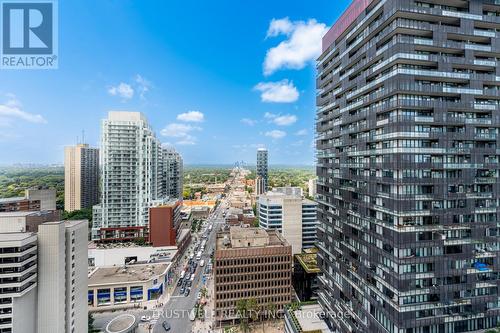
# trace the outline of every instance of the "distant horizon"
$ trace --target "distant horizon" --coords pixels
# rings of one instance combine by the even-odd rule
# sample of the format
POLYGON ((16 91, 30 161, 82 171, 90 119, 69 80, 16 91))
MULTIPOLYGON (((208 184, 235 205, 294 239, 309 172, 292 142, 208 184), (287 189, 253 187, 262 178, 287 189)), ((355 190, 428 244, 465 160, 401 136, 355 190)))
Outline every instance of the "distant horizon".
MULTIPOLYGON (((29 169, 42 168, 63 168, 65 164, 61 163, 14 163, 10 164, 0 164, 0 168, 7 168, 16 167, 29 169)), ((184 164, 184 168, 197 168, 210 167, 214 168, 216 167, 225 168, 229 168, 234 167, 234 163, 190 163, 188 164, 184 164)), ((276 164, 269 164, 269 168, 291 167, 295 168, 302 167, 315 167, 315 164, 288 164, 278 163, 276 164)), ((249 164, 244 167, 250 169, 256 167, 256 164, 249 164)))

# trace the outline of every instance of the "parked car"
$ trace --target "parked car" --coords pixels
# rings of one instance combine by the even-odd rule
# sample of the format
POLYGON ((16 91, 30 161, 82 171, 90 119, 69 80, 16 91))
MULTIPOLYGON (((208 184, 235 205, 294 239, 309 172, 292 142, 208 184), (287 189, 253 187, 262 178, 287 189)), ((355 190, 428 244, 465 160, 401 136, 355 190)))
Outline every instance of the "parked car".
POLYGON ((185 297, 189 296, 190 292, 190 288, 187 288, 185 291, 184 296, 187 296, 185 297))
POLYGON ((144 315, 141 317, 141 321, 146 322, 150 321, 151 319, 151 317, 149 316, 144 315))
POLYGON ((198 292, 197 297, 198 300, 200 300, 202 296, 201 292, 198 292))
POLYGON ((177 283, 177 286, 181 286, 184 280, 183 279, 179 279, 177 283))
POLYGON ((180 294, 184 294, 186 288, 183 286, 182 288, 181 286, 180 293, 180 294))

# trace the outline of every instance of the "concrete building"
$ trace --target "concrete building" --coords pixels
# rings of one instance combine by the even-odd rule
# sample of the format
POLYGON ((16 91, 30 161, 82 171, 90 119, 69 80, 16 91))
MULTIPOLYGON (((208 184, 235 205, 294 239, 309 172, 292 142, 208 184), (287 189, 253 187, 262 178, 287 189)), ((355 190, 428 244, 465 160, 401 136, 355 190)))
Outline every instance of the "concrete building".
POLYGON ((304 198, 291 189, 279 191, 270 191, 263 195, 259 196, 258 207, 258 215, 260 227, 266 229, 274 229, 279 230, 291 245, 294 254, 301 253, 303 248, 309 248, 315 245, 317 238, 317 228, 318 224, 317 217, 317 204, 313 201, 304 198))
POLYGON ((14 233, 0 233, 0 252, 3 263, 0 268, 0 273, 3 277, 0 280, 0 332, 5 333, 30 333, 37 332, 36 308, 37 302, 37 236, 33 233, 14 233))
POLYGON ((38 228, 40 224, 47 222, 61 221, 61 211, 18 211, 16 212, 0 212, 0 233, 15 232, 38 232, 38 228))
POLYGON ((54 222, 46 222, 38 226, 38 233, 30 232, 15 232, 16 227, 7 226, 12 223, 19 227, 17 221, 5 217, 0 223, 0 251, 2 258, 0 288, 0 333, 64 333, 69 332, 82 333, 87 332, 87 306, 85 300, 87 285, 87 241, 88 221, 54 222))
POLYGON ((54 211, 57 209, 56 204, 56 189, 36 188, 32 188, 25 190, 25 196, 23 197, 0 198, 0 212, 7 212, 30 211, 54 211))
POLYGON ((157 299, 161 295, 162 295, 167 287, 171 263, 158 263, 156 264, 133 265, 112 267, 100 267, 96 268, 90 273, 89 277, 87 298, 90 311, 120 309, 137 306, 141 303, 157 299))
POLYGON ((182 200, 183 196, 183 160, 180 154, 171 147, 163 148, 162 155, 163 153, 164 171, 163 186, 166 191, 166 195, 170 197, 182 200))
POLYGON ((38 284, 37 333, 64 333, 69 332, 82 333, 87 332, 87 311, 86 298, 88 266, 87 253, 88 220, 76 221, 47 222, 39 226, 38 237, 38 284))
POLYGON ((53 211, 57 209, 56 204, 56 198, 57 194, 55 189, 41 188, 30 188, 25 191, 25 196, 27 200, 34 201, 40 201, 40 211, 53 211))
POLYGON ((315 198, 317 191, 317 179, 316 178, 308 180, 308 193, 309 197, 314 198, 315 198))
POLYGON ((498 230, 500 189, 499 185, 500 153, 499 149, 500 105, 498 55, 500 51, 500 7, 497 1, 355 0, 323 38, 323 52, 317 62, 317 100, 316 129, 319 218, 318 262, 323 272, 319 299, 337 332, 382 332, 407 333, 436 332, 482 332, 499 325, 499 235, 498 230), (332 313, 350 313, 349 318, 335 318, 332 313))
POLYGON ((10 198, 0 198, 0 212, 9 212, 30 211, 40 211, 40 200, 30 200, 23 197, 12 197, 10 198))
POLYGON ((256 180, 256 196, 266 192, 269 185, 268 178, 268 150, 265 148, 259 148, 257 151, 257 157, 256 180))
POLYGON ((285 305, 291 302, 292 296, 291 276, 292 272, 292 256, 291 247, 278 231, 252 228, 231 227, 228 232, 217 233, 214 259, 215 315, 217 322, 231 322, 237 319, 236 306, 238 300, 247 299, 255 299, 260 309, 266 309, 268 305, 272 304, 276 305, 276 310, 282 312, 285 305))
POLYGON ((64 165, 65 173, 65 186, 64 190, 65 198, 65 211, 71 212, 75 210, 80 210, 86 208, 90 208, 94 205, 98 204, 99 200, 99 149, 90 147, 88 144, 76 144, 78 145, 65 147, 64 165))
POLYGON ((129 240, 147 237, 147 230, 149 223, 149 208, 155 205, 159 201, 168 201, 169 194, 178 191, 182 177, 182 160, 178 154, 173 151, 163 148, 144 115, 137 112, 125 112, 111 111, 102 123, 101 156, 101 189, 102 197, 101 204, 93 207, 93 221, 92 236, 94 240, 107 241, 118 241, 129 240), (177 179, 175 185, 170 186, 170 179, 177 179))

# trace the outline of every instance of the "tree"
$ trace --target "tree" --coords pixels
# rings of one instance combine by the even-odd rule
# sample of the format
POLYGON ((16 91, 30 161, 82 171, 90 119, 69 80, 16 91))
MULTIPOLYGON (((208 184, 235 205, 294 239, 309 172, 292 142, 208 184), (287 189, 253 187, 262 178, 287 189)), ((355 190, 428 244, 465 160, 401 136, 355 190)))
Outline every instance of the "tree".
POLYGON ((93 316, 91 312, 88 312, 88 332, 91 333, 95 333, 99 331, 100 330, 95 329, 94 326, 94 320, 93 316))
POLYGON ((251 321, 254 321, 258 319, 258 305, 256 299, 252 298, 247 300, 247 309, 249 318, 253 320, 251 321))
MULTIPOLYGON (((266 310, 264 314, 267 318, 268 320, 272 318, 274 318, 274 320, 276 316, 275 316, 277 308, 276 304, 272 302, 271 302, 266 305, 266 310)), ((262 322, 262 331, 265 332, 264 321, 263 319, 262 322)))
POLYGON ((247 299, 242 299, 237 301, 236 305, 237 315, 240 320, 240 329, 243 333, 247 332, 249 327, 248 320, 248 304, 247 299))

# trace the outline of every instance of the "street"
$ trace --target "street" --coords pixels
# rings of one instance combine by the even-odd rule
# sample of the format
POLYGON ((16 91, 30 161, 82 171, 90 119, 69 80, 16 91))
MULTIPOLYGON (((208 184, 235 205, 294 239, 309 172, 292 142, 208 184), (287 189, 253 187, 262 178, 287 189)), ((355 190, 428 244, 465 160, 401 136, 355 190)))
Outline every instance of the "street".
MULTIPOLYGON (((171 326, 171 332, 182 333, 188 333, 192 332, 193 323, 190 319, 190 314, 196 304, 198 292, 207 284, 208 275, 203 279, 203 272, 206 266, 202 267, 198 266, 195 273, 195 278, 189 296, 179 295, 179 291, 181 287, 176 286, 172 295, 167 303, 162 310, 160 319, 156 322, 152 331, 154 333, 165 332, 161 324, 166 320, 171 326)), ((210 218, 205 221, 204 226, 207 226, 213 222, 213 228, 209 235, 204 253, 201 255, 207 266, 210 261, 210 254, 215 247, 216 233, 224 223, 224 219, 222 218, 223 208, 225 205, 225 200, 221 200, 221 202, 210 218)))

